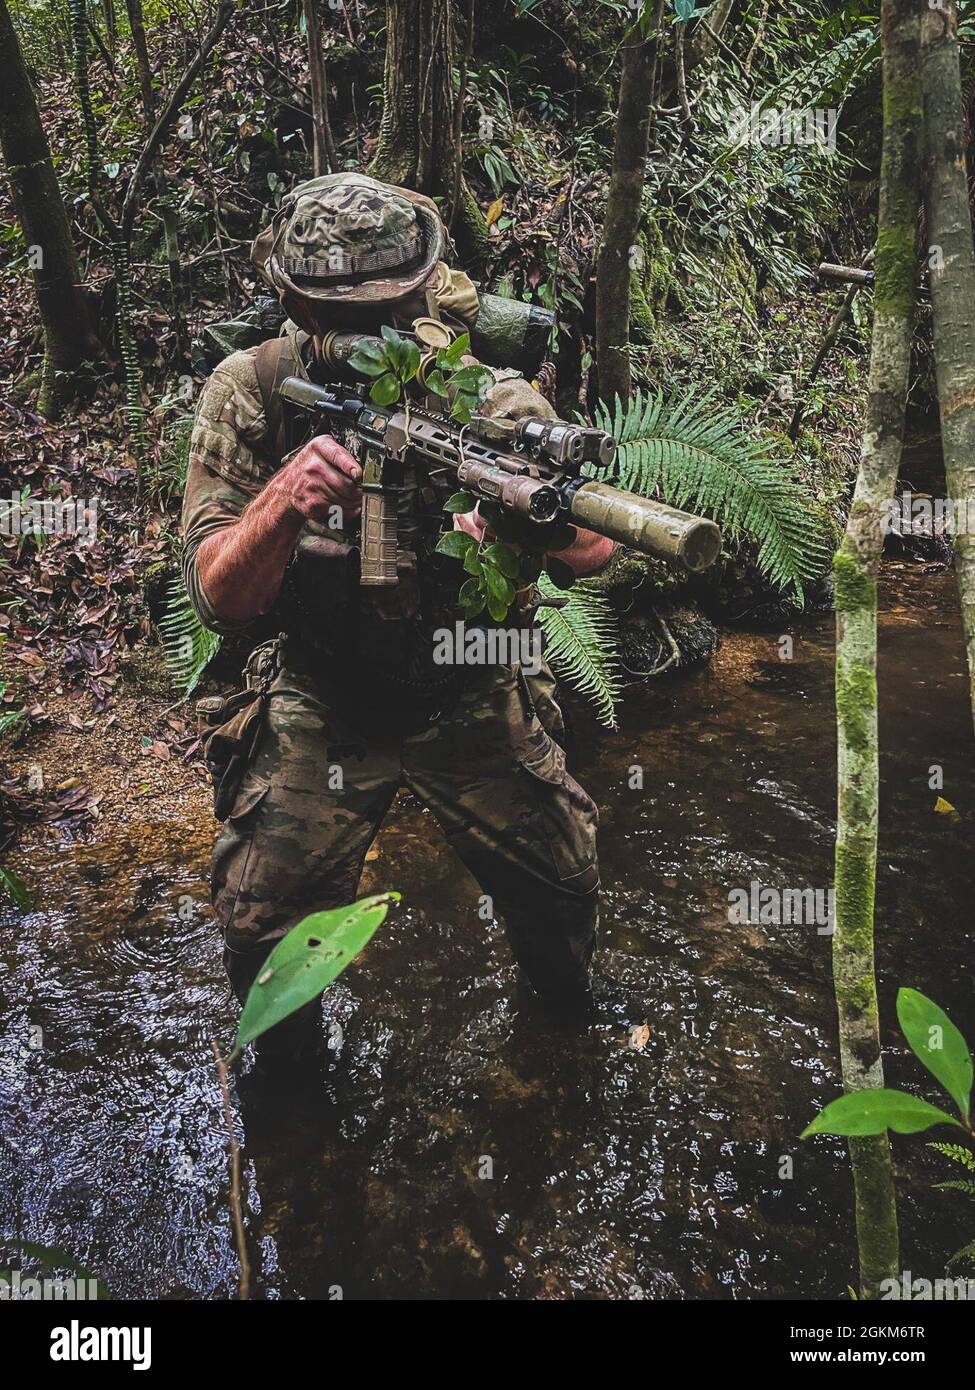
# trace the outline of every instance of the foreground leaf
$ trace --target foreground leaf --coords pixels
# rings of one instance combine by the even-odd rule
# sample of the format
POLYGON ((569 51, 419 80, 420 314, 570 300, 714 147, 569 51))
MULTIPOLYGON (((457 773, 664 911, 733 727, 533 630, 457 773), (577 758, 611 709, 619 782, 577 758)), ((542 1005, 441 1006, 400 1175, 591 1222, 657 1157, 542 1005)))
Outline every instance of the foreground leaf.
POLYGON ((96 1284, 98 1301, 109 1299, 110 1295, 102 1280, 74 1259, 70 1252, 58 1246, 40 1244, 0 1235, 0 1248, 15 1250, 29 1257, 42 1269, 55 1274, 60 1270, 71 1270, 73 1280, 83 1279, 96 1284))
POLYGON ((32 905, 31 896, 26 886, 17 874, 0 864, 0 891, 10 898, 16 907, 26 911, 30 909, 32 905))
POLYGON ((234 1047, 241 1048, 318 996, 360 952, 385 918, 390 904, 400 899, 399 892, 389 892, 364 899, 353 905, 312 914, 296 925, 275 947, 249 993, 241 1017, 234 1047))
POLYGON ((898 1019, 904 1035, 917 1057, 952 1097, 964 1119, 968 1119, 973 1078, 972 1057, 961 1033, 939 1006, 919 991, 902 987, 898 992, 896 1004, 898 1019))
POLYGON ((862 1090, 844 1095, 828 1104, 802 1132, 801 1138, 820 1132, 852 1137, 882 1134, 886 1129, 905 1134, 915 1133, 941 1123, 961 1127, 956 1119, 925 1101, 894 1089, 881 1088, 862 1090))

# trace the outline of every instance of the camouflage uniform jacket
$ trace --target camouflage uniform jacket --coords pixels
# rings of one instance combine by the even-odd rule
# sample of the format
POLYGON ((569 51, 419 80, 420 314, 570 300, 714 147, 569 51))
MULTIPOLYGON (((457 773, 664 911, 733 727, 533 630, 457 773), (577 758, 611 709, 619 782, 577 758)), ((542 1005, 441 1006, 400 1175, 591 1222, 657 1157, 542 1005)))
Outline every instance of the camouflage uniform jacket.
MULTIPOLYGON (((433 665, 433 631, 456 621, 457 562, 434 552, 448 487, 434 485, 418 466, 409 466, 401 500, 397 587, 360 589, 354 534, 309 521, 303 530, 271 618, 274 629, 286 637, 282 661, 291 667, 319 677, 332 699, 355 705, 365 689, 385 691, 389 701, 434 699, 446 680, 443 668, 433 665)), ((281 464, 281 439, 271 439, 258 377, 255 349, 233 353, 216 368, 203 390, 192 435, 183 508, 184 580, 195 610, 206 627, 225 634, 249 625, 224 622, 212 607, 197 573, 196 555, 205 537, 235 522, 281 464)), ((514 418, 530 413, 553 416, 550 405, 521 378, 500 373, 484 405, 492 413, 514 418)), ((289 331, 288 371, 307 376, 305 335, 289 331)))

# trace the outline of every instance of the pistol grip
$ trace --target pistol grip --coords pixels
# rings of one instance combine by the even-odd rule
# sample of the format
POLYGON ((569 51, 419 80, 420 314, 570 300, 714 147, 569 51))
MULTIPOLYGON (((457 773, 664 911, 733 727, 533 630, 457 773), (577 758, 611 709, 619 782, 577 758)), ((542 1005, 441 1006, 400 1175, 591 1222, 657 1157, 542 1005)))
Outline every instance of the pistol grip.
POLYGON ((374 489, 365 484, 362 499, 360 552, 360 584, 364 586, 393 586, 397 584, 397 494, 374 489))

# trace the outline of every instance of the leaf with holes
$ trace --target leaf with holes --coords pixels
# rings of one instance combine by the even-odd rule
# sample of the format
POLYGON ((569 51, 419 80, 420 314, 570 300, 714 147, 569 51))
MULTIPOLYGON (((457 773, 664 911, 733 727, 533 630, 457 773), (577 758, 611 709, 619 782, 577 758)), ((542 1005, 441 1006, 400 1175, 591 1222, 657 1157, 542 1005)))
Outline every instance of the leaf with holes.
POLYGON ((249 992, 240 1020, 235 1046, 241 1048, 318 996, 362 950, 387 915, 389 905, 401 899, 399 892, 388 892, 361 900, 353 905, 312 914, 296 925, 275 947, 249 992))

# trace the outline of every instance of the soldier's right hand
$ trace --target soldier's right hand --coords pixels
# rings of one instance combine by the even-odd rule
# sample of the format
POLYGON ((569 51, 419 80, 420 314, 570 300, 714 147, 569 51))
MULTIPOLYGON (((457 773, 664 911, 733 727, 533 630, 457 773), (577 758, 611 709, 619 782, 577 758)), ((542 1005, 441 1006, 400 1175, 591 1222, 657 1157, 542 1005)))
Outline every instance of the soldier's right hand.
POLYGON ((291 506, 305 518, 326 523, 331 520, 336 506, 351 516, 357 516, 361 509, 361 468, 351 454, 329 435, 321 435, 313 439, 280 471, 280 482, 286 488, 291 506))

